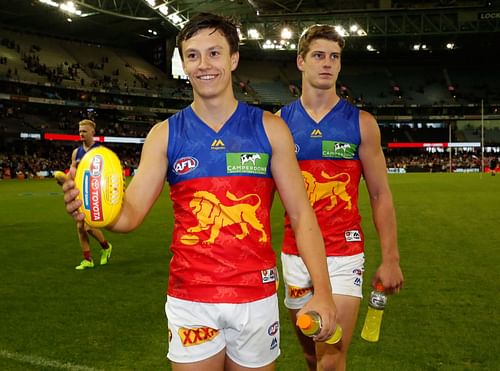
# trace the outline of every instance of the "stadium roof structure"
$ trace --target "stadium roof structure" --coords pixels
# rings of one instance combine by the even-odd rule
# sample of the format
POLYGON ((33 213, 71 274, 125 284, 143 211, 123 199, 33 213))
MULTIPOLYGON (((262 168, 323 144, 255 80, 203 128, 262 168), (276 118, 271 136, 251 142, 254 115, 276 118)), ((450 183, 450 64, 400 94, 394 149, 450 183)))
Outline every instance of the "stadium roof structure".
POLYGON ((430 52, 447 47, 471 50, 496 50, 500 32, 500 0, 494 0, 266 0, 84 0, 68 2, 64 0, 0 0, 0 28, 120 46, 128 46, 146 40, 161 38, 173 38, 186 20, 199 12, 210 12, 233 17, 240 23, 244 49, 265 49, 266 42, 273 44, 269 48, 282 50, 292 48, 300 33, 307 26, 316 23, 337 24, 350 40, 346 45, 353 50, 366 52, 368 44, 372 46, 372 51, 387 51, 396 52, 418 50, 430 52), (288 41, 282 42, 281 31, 286 27, 290 32, 288 41), (80 15, 71 12, 71 5, 80 11, 80 15), (66 12, 60 12, 64 5, 66 12))

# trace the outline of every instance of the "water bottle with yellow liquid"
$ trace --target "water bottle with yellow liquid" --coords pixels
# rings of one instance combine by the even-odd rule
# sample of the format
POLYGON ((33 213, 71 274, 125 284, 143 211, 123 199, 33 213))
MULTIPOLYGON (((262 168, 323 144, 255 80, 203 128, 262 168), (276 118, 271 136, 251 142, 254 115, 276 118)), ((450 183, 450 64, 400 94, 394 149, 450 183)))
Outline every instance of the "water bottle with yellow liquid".
MULTIPOLYGON (((298 316, 296 324, 302 332, 306 336, 312 337, 318 334, 321 330, 322 324, 320 315, 316 312, 311 311, 298 316)), ((331 344, 336 344, 341 340, 342 336, 342 329, 340 325, 337 325, 335 331, 329 339, 324 342, 331 344)))
POLYGON ((375 290, 371 292, 368 305, 369 304, 367 313, 365 319, 364 325, 361 333, 361 337, 365 340, 371 342, 376 342, 379 340, 382 318, 386 303, 387 303, 387 297, 384 292, 384 287, 379 281, 376 285, 375 290))

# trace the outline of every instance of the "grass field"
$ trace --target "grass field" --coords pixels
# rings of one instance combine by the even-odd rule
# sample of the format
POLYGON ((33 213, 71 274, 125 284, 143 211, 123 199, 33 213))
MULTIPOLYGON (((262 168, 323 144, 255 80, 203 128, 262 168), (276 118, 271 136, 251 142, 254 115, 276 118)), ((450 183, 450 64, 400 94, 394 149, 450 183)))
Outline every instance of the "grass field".
MULTIPOLYGON (((166 358, 167 332, 163 306, 170 254, 168 247, 172 223, 171 210, 166 190, 139 230, 127 235, 105 233, 114 246, 112 261, 108 266, 81 272, 73 270, 81 258, 74 224, 64 211, 60 189, 53 180, 34 181, 0 181, 0 230, 2 237, 0 246, 0 370, 170 370, 166 358)), ((362 304, 360 317, 349 355, 348 368, 352 370, 500 370, 499 342, 500 316, 495 309, 499 305, 500 177, 476 174, 405 174, 390 176, 398 216, 400 248, 406 283, 401 294, 390 298, 385 312, 380 343, 365 343, 359 335, 366 308, 366 300, 362 304)), ((304 364, 285 311, 282 310, 282 353, 276 368, 281 371, 305 370, 304 364)), ((366 193, 363 189, 360 199, 367 242, 367 262, 365 280, 369 282, 379 260, 377 240, 371 223, 366 193)), ((281 238, 282 207, 276 202, 273 212, 274 245, 277 252, 281 238)), ((99 247, 93 242, 94 257, 98 257, 99 247)), ((364 294, 368 295, 369 287, 365 283, 364 294)))

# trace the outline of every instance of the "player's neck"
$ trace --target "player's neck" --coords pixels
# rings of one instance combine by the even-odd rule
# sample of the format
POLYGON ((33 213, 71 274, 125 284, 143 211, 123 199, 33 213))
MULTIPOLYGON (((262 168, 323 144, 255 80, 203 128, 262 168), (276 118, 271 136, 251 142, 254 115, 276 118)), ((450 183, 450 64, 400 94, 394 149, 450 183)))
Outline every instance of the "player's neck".
POLYGON ((83 142, 82 144, 85 151, 87 151, 91 148, 94 143, 95 142, 91 142, 89 143, 83 142))
POLYGON ((303 106, 310 116, 318 123, 326 114, 332 110, 334 106, 338 103, 340 99, 334 90, 323 90, 310 88, 303 91, 300 99, 303 106))
POLYGON ((223 127, 226 122, 233 114, 236 110, 239 102, 233 97, 221 99, 220 98, 208 99, 203 99, 194 100, 191 107, 198 117, 206 124, 215 131, 218 132, 223 127))

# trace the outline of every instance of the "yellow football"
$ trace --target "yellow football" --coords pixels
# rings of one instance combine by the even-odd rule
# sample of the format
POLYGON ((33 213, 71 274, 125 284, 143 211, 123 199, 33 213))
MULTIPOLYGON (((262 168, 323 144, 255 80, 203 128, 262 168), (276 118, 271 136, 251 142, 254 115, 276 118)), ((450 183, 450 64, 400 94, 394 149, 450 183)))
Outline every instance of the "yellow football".
POLYGON ((53 175, 59 185, 61 185, 65 182, 66 178, 66 174, 62 171, 56 170, 58 171, 54 171, 53 175))
POLYGON ((78 198, 83 201, 80 210, 85 216, 85 222, 92 227, 105 227, 113 222, 120 212, 122 205, 124 193, 124 180, 122 168, 120 161, 116 154, 111 150, 103 146, 99 146, 90 150, 84 155, 77 168, 75 176, 75 185, 80 191, 78 198))

